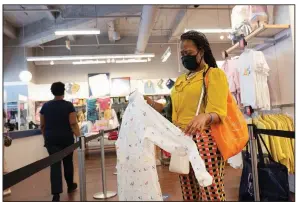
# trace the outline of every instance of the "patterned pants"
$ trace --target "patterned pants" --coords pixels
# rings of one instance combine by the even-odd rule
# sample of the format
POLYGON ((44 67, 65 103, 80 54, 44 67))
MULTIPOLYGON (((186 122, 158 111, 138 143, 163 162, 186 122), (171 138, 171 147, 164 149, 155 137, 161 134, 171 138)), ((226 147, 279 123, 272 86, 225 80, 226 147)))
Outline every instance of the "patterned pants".
POLYGON ((213 178, 213 184, 207 187, 201 187, 198 183, 192 168, 190 165, 190 173, 187 175, 179 175, 181 185, 182 193, 184 201, 225 201, 224 182, 224 169, 225 163, 223 159, 211 134, 204 133, 202 134, 197 134, 193 136, 193 139, 197 145, 201 158, 205 161, 205 165, 207 170, 213 178))

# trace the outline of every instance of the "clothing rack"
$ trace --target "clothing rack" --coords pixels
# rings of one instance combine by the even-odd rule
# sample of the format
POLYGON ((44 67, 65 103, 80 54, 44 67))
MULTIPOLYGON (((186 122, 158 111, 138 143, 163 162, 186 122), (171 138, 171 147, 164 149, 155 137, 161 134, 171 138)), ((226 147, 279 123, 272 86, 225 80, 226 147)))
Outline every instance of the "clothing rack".
POLYGON ((260 201, 260 194, 259 187, 258 174, 257 163, 258 165, 257 152, 257 145, 256 141, 257 135, 263 134, 266 135, 282 137, 289 138, 295 138, 295 132, 293 131, 272 130, 259 129, 253 124, 248 124, 249 136, 250 136, 249 141, 251 154, 252 170, 254 193, 254 197, 255 201, 260 201))

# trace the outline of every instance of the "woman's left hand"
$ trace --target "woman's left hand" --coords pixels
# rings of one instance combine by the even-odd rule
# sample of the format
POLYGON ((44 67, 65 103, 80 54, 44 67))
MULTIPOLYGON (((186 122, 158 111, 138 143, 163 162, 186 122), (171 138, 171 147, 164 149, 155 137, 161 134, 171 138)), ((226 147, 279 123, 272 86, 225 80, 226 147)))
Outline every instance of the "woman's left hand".
POLYGON ((185 134, 190 135, 194 134, 198 131, 202 132, 201 133, 206 129, 207 129, 207 124, 209 124, 210 120, 210 115, 208 114, 202 113, 204 114, 200 114, 194 117, 192 121, 190 122, 186 128, 185 133, 185 134))

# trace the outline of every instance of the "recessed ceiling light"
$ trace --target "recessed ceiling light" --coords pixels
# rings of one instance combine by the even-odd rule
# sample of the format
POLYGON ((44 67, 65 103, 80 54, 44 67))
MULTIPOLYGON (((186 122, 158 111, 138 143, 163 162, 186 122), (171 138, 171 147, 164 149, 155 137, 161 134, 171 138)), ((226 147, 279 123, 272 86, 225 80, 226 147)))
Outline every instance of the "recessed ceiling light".
POLYGON ((223 40, 224 38, 223 34, 222 36, 221 34, 220 39, 223 40))
POLYGON ((50 65, 54 65, 54 61, 52 61, 51 60, 50 65))

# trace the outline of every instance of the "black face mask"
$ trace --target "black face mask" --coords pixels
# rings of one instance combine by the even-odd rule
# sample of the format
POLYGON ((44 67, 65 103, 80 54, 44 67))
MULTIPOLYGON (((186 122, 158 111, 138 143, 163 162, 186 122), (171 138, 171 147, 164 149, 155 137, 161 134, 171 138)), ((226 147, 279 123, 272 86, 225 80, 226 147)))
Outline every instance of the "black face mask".
POLYGON ((202 55, 199 63, 198 65, 196 58, 198 54, 196 55, 190 55, 182 56, 181 58, 183 66, 190 71, 192 71, 196 70, 198 66, 200 66, 203 56, 202 55))

